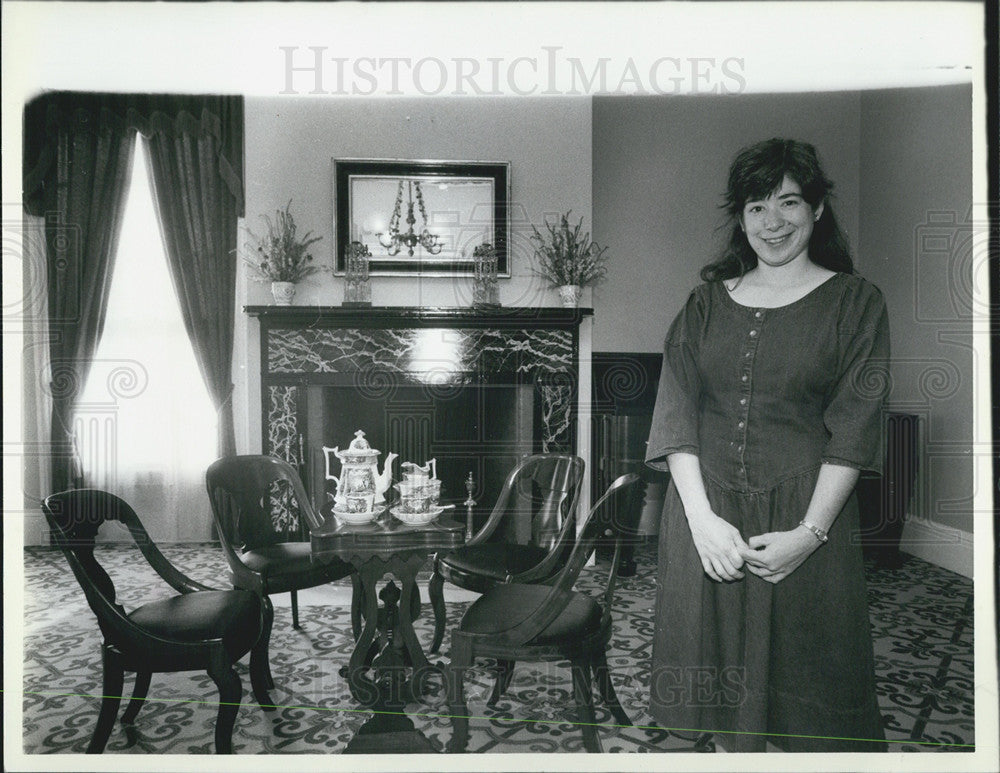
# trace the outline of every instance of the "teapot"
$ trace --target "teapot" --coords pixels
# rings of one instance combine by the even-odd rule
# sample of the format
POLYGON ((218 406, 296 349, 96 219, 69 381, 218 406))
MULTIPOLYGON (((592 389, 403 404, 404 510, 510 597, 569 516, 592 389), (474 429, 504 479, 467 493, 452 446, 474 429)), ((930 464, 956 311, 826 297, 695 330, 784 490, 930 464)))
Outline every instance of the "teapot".
POLYGON ((326 465, 326 479, 334 481, 337 487, 335 503, 345 502, 348 497, 361 497, 374 494, 374 504, 379 504, 385 501, 384 494, 391 482, 392 461, 398 456, 391 451, 386 457, 382 473, 378 472, 377 458, 381 452, 371 448, 363 431, 359 429, 347 450, 340 451, 338 447, 330 448, 323 446, 326 465), (331 453, 342 463, 341 475, 337 477, 330 472, 331 453))

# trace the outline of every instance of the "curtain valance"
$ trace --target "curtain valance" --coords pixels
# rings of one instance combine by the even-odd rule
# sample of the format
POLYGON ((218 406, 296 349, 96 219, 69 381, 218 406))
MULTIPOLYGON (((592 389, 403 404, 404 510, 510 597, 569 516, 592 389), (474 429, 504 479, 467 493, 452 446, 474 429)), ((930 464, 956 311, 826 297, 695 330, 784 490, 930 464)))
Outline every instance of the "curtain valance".
POLYGON ((40 95, 27 105, 24 115, 23 191, 25 208, 33 215, 41 215, 52 209, 55 183, 57 150, 60 137, 130 132, 137 132, 146 137, 160 135, 170 138, 185 136, 212 136, 216 140, 219 175, 236 201, 239 215, 243 215, 243 97, 221 95, 125 94, 55 91, 40 95))

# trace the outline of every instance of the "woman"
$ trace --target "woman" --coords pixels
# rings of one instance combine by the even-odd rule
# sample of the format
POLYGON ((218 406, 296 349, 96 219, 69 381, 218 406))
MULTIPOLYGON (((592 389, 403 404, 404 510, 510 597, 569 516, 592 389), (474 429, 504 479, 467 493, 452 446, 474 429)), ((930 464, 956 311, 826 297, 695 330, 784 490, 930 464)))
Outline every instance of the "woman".
POLYGON ((728 751, 765 751, 767 739, 789 751, 885 751, 874 685, 873 657, 854 488, 861 469, 880 469, 881 416, 889 345, 886 308, 880 292, 857 275, 828 200, 832 189, 810 144, 774 138, 741 151, 731 167, 725 205, 733 227, 724 257, 702 269, 702 279, 669 329, 646 461, 652 467, 671 471, 659 543, 659 579, 651 688, 651 713, 665 727, 717 731, 716 740, 728 751))

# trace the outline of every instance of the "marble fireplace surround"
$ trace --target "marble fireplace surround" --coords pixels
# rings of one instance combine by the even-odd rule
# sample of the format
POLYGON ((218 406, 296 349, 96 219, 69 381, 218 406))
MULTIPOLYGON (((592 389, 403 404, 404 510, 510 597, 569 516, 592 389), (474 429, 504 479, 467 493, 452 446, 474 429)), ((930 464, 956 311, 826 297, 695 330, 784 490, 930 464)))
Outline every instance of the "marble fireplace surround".
MULTIPOLYGON (((316 427, 325 424, 316 418, 317 406, 316 387, 334 387, 368 401, 415 386, 445 396, 457 389, 479 389, 487 406, 492 386, 515 386, 533 396, 531 439, 524 451, 575 452, 589 462, 590 355, 591 309, 505 307, 487 309, 471 308, 248 306, 243 310, 260 324, 260 391, 263 453, 278 456, 298 466, 305 479, 316 480, 322 445, 346 446, 352 437, 318 438, 316 427)), ((589 507, 589 486, 583 486, 581 508, 589 507)), ((319 505, 323 496, 312 495, 319 505)), ((343 409, 350 412, 350 400, 343 409)))

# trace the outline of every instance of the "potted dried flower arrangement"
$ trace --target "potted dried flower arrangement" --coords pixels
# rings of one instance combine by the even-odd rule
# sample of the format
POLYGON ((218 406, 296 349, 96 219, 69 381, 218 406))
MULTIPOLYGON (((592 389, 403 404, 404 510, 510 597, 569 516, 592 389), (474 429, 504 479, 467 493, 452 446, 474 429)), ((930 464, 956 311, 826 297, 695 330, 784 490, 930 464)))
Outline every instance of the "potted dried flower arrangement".
POLYGON ((561 215, 557 224, 545 221, 546 233, 542 233, 532 225, 533 234, 531 239, 534 243, 537 262, 535 273, 547 280, 551 286, 558 289, 564 306, 573 307, 577 305, 584 286, 595 284, 606 277, 606 247, 600 247, 590 239, 590 233, 582 231, 583 217, 574 226, 570 226, 569 219, 571 212, 561 215))
POLYGON ((290 211, 291 199, 285 208, 276 211, 276 217, 273 222, 266 214, 262 216, 267 226, 266 234, 259 237, 247 229, 254 242, 246 246, 253 252, 245 260, 257 281, 270 282, 273 296, 277 305, 290 305, 294 297, 297 283, 318 272, 319 268, 312 264, 313 257, 307 250, 313 244, 321 240, 322 236, 313 236, 311 231, 299 237, 297 233, 297 226, 290 211))

